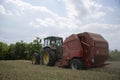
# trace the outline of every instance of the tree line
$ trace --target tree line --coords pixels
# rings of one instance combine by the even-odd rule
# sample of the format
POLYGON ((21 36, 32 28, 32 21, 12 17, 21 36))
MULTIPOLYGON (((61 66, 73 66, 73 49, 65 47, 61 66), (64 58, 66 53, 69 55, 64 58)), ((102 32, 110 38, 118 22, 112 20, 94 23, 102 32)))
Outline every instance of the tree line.
MULTIPOLYGON (((36 39, 29 43, 26 43, 22 40, 18 42, 14 43, 16 44, 11 44, 9 45, 3 42, 0 42, 0 60, 10 60, 23 59, 30 60, 33 53, 36 52, 40 52, 41 48, 42 48, 41 39, 38 37, 36 37, 36 39)), ((109 60, 112 61, 120 61, 120 51, 116 49, 114 50, 110 50, 109 53, 109 60)))
POLYGON ((109 60, 112 61, 120 61, 120 51, 116 49, 114 50, 110 50, 110 52, 109 56, 110 56, 109 60))
POLYGON ((41 39, 40 40, 38 36, 36 39, 29 43, 26 43, 22 40, 18 42, 14 43, 16 44, 11 44, 9 45, 3 42, 0 42, 0 60, 12 60, 23 59, 30 60, 33 53, 36 52, 40 52, 41 48, 42 48, 41 39))

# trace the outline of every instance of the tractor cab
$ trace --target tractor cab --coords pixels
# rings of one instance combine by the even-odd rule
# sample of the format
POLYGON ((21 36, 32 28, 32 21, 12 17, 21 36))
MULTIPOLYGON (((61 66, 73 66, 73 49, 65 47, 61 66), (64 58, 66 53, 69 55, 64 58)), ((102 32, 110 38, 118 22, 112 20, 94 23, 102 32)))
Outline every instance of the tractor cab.
POLYGON ((51 36, 49 37, 44 38, 43 50, 42 55, 42 60, 44 65, 51 66, 55 65, 56 61, 60 59, 62 56, 63 51, 62 53, 63 49, 62 48, 63 43, 63 39, 60 37, 51 36))
POLYGON ((44 45, 42 46, 47 47, 48 47, 52 49, 57 49, 55 48, 59 47, 63 45, 63 39, 60 37, 51 36, 49 37, 44 38, 44 45))

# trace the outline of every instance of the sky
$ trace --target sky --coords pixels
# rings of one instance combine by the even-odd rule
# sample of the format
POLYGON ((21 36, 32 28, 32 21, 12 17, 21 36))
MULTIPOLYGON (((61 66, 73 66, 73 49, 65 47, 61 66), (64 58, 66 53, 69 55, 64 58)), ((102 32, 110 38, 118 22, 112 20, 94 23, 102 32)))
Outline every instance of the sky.
POLYGON ((100 34, 108 41, 109 45, 109 49, 114 50, 112 49, 116 49, 120 50, 120 0, 0 0, 0 41, 8 43, 8 44, 15 43, 22 40, 25 42, 32 42, 36 37, 40 37, 42 39, 48 36, 59 36, 65 38, 72 34, 76 34, 84 32, 90 32, 100 34))

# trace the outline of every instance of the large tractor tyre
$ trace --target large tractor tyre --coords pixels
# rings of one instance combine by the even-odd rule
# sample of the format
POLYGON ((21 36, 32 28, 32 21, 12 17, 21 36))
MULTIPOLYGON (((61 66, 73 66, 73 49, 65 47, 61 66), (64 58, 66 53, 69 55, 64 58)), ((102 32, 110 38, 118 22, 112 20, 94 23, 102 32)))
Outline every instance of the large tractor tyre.
POLYGON ((75 70, 79 70, 83 69, 83 65, 82 61, 81 61, 78 59, 73 59, 70 61, 70 65, 71 69, 75 70))
POLYGON ((38 53, 33 53, 32 58, 32 64, 40 64, 40 57, 38 53))
POLYGON ((44 51, 44 50, 40 52, 43 54, 40 54, 40 64, 43 65, 44 65, 43 59, 44 51))
POLYGON ((49 66, 54 66, 55 64, 56 59, 56 55, 55 52, 48 48, 46 48, 45 50, 44 48, 42 59, 44 60, 42 60, 44 65, 49 66))

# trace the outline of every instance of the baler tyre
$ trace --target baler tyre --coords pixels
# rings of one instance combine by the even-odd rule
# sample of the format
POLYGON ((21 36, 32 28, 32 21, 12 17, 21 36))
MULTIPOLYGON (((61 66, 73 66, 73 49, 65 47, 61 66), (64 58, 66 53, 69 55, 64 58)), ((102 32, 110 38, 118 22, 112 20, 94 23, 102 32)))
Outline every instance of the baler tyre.
POLYGON ((43 55, 43 59, 42 57, 44 65, 49 66, 54 66, 55 64, 56 59, 56 55, 55 52, 48 48, 46 48, 45 50, 44 48, 43 55))
POLYGON ((40 55, 39 57, 38 53, 33 53, 32 58, 32 64, 40 64, 40 55))
POLYGON ((79 70, 83 69, 83 65, 82 61, 81 61, 78 59, 73 59, 70 61, 70 65, 71 69, 75 70, 79 70))

